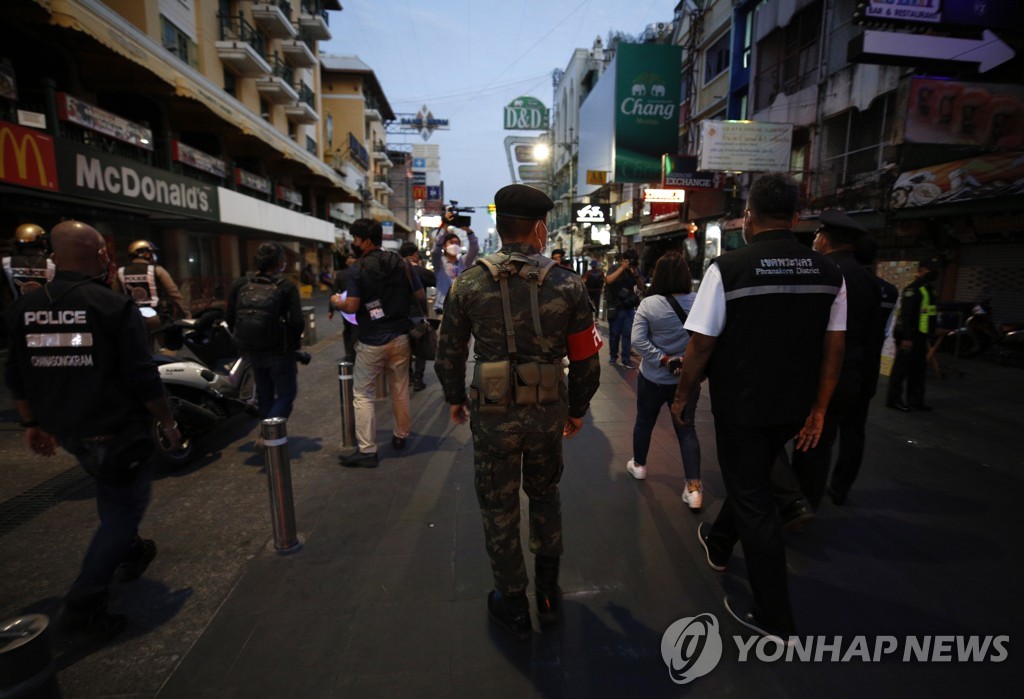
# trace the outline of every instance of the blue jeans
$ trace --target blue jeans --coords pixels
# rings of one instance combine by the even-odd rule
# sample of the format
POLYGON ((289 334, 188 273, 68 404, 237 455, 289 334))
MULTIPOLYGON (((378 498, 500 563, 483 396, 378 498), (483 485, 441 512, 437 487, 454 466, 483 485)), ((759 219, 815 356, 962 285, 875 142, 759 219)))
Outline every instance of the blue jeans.
POLYGON ((255 353, 249 357, 254 375, 255 391, 260 419, 276 417, 289 417, 292 411, 294 401, 297 395, 297 367, 294 353, 290 351, 280 355, 255 353))
MULTIPOLYGON (((637 400, 636 417, 633 434, 633 459, 636 464, 646 465, 653 430, 662 407, 672 403, 677 384, 659 384, 649 381, 641 373, 637 378, 637 400)), ((672 422, 679 444, 686 480, 697 480, 701 478, 700 447, 694 424, 694 416, 700 393, 699 384, 689 398, 683 412, 683 418, 687 425, 682 427, 672 422)))
POLYGON ((631 350, 631 332, 636 309, 619 309, 614 319, 609 323, 610 339, 609 346, 610 356, 613 361, 620 356, 619 349, 621 342, 621 353, 622 361, 629 361, 631 350))
POLYGON ((101 475, 96 481, 96 501, 100 524, 93 536, 83 560, 80 572, 68 595, 69 600, 92 599, 103 595, 119 564, 124 561, 138 533, 138 527, 149 504, 151 488, 152 464, 145 454, 152 451, 150 437, 144 428, 138 433, 137 429, 131 428, 135 438, 146 442, 123 452, 124 456, 111 458, 109 453, 112 440, 104 443, 77 438, 60 438, 60 445, 75 457, 84 469, 94 476, 101 475), (116 478, 111 482, 104 475, 128 474, 132 471, 135 475, 116 478), (129 464, 135 464, 135 468, 128 470, 129 464))

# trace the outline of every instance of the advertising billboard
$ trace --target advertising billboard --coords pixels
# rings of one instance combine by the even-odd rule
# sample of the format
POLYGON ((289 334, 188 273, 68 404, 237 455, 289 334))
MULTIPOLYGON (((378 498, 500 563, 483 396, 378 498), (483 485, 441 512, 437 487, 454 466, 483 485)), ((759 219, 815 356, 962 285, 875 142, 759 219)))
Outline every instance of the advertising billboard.
POLYGON ((615 52, 615 155, 614 180, 618 182, 661 182, 662 154, 676 152, 678 141, 678 112, 680 101, 680 80, 681 46, 646 44, 620 44, 615 52))
POLYGON ((547 130, 549 126, 549 111, 539 99, 528 96, 522 96, 515 99, 504 107, 504 130, 547 130))
POLYGON ((15 185, 53 191, 58 191, 58 180, 55 159, 54 140, 51 136, 7 122, 0 121, 0 181, 15 185))
POLYGON ((910 80, 910 88, 904 130, 905 142, 953 145, 975 145, 999 148, 1019 148, 1024 146, 1024 85, 975 83, 924 77, 915 77, 910 80))
POLYGON ((699 166, 702 171, 766 172, 785 172, 790 170, 790 158, 792 139, 792 124, 783 124, 748 121, 726 121, 704 120, 701 124, 701 142, 699 166))

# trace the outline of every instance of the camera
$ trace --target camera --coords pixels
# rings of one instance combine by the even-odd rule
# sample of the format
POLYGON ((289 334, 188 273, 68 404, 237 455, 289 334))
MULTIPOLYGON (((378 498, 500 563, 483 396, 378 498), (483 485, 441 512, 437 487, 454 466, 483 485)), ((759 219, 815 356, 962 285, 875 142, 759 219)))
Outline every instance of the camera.
POLYGON ((476 212, 474 207, 459 207, 457 200, 450 200, 450 205, 445 207, 445 220, 450 222, 450 224, 460 228, 468 228, 471 224, 471 217, 465 214, 476 212))

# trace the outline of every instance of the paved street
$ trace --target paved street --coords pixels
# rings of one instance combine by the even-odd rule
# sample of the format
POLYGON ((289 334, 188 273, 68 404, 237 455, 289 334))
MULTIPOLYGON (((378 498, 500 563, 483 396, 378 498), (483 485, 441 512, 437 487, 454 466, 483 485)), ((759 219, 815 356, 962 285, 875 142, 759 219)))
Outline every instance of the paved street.
MULTIPOLYGON (((1017 539, 1024 530, 1024 459, 1018 439, 1024 430, 1024 372, 979 361, 961 361, 964 376, 928 381, 933 413, 901 413, 873 406, 864 469, 846 507, 824 503, 818 518, 804 533, 787 537, 791 588, 800 634, 852 637, 907 636, 1011 636, 1004 662, 957 662, 937 662, 909 662, 888 656, 877 662, 741 662, 732 636, 748 637, 722 608, 723 593, 746 588, 742 552, 738 548, 725 575, 709 570, 695 536, 698 522, 712 520, 724 497, 706 394, 696 417, 703 451, 705 509, 695 516, 679 500, 685 477, 666 413, 656 429, 645 483, 632 480, 623 467, 631 454, 636 372, 609 367, 603 350, 602 383, 580 437, 567 442, 562 494, 566 545, 561 584, 565 592, 565 619, 557 629, 536 633, 528 644, 508 640, 487 622, 484 601, 491 584, 473 485, 470 428, 451 425, 432 372, 426 391, 412 395, 413 435, 401 456, 390 448, 391 416, 386 402, 378 402, 381 467, 351 470, 338 466, 340 328, 321 314, 313 363, 300 369, 300 399, 288 427, 297 524, 306 544, 299 553, 282 558, 266 548, 272 534, 263 457, 254 450, 255 423, 239 418, 203 442, 204 455, 186 470, 159 474, 142 534, 157 540, 159 555, 141 580, 114 588, 111 609, 129 615, 128 632, 104 648, 59 647, 56 663, 63 692, 69 697, 498 697, 683 696, 692 690, 709 697, 1016 696, 1024 679, 1019 641, 1024 614, 1024 550, 1017 539), (716 615, 725 646, 718 666, 686 687, 673 684, 661 655, 662 635, 675 620, 705 612, 716 615)), ((95 522, 91 488, 66 454, 46 461, 28 456, 7 395, 3 395, 0 429, 0 619, 29 611, 52 612, 73 577, 95 522)))

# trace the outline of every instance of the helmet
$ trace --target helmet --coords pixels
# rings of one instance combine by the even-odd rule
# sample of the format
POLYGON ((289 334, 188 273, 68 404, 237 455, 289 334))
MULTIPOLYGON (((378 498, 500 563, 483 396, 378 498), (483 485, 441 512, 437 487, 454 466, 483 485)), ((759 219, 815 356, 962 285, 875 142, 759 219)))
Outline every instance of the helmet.
POLYGON ((138 240, 131 243, 128 247, 128 252, 130 256, 148 255, 155 260, 156 256, 155 254, 158 250, 157 246, 150 241, 144 240, 138 240))
POLYGON ((15 232, 15 242, 18 247, 45 246, 45 242, 46 232, 42 227, 36 224, 28 223, 19 226, 15 232))

